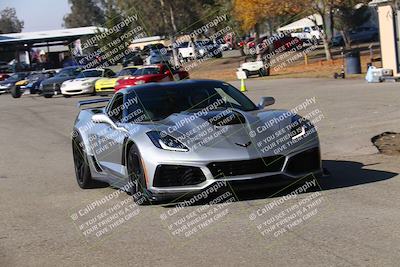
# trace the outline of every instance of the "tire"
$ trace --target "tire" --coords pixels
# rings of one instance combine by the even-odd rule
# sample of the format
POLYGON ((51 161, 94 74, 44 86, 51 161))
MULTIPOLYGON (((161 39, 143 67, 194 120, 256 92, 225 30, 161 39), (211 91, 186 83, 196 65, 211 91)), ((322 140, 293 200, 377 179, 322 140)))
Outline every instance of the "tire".
POLYGON ((262 77, 266 76, 266 72, 264 68, 261 68, 259 71, 259 77, 262 77))
POLYGON ((266 75, 266 76, 270 76, 270 67, 266 67, 268 68, 264 68, 266 75))
POLYGON ((250 76, 250 72, 248 70, 244 70, 245 73, 247 78, 251 77, 250 76))
POLYGON ((54 96, 52 95, 45 94, 44 97, 47 98, 52 98, 54 96))
POLYGON ((11 94, 13 98, 19 98, 23 95, 22 94, 21 90, 19 86, 13 86, 11 89, 11 94))
POLYGON ((144 173, 141 158, 140 152, 134 143, 130 148, 127 155, 127 172, 128 170, 129 181, 132 185, 130 188, 130 192, 135 202, 139 205, 147 205, 151 203, 150 198, 150 193, 148 192, 144 173))
POLYGON ((80 136, 78 136, 74 138, 73 137, 72 142, 73 158, 76 177, 77 182, 80 188, 85 189, 87 189, 95 187, 96 183, 92 179, 92 177, 87 157, 87 155, 83 148, 82 149, 83 144, 82 140, 80 136))

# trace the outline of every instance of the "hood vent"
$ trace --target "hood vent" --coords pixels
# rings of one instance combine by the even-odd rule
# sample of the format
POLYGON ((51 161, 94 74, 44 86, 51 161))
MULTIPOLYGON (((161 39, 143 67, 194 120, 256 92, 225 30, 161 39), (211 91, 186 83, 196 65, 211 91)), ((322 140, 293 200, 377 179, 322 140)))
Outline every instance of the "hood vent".
POLYGON ((221 127, 222 126, 233 125, 244 124, 246 121, 244 116, 238 112, 236 111, 230 110, 226 110, 224 111, 216 111, 210 112, 202 119, 206 119, 212 125, 221 127))

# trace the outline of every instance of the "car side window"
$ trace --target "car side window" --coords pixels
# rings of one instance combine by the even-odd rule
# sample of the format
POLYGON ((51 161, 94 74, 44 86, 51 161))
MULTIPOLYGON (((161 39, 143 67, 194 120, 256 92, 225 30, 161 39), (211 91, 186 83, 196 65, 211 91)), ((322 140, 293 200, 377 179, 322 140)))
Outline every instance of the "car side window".
POLYGON ((107 113, 110 118, 115 122, 120 122, 122 121, 123 113, 123 94, 119 94, 114 97, 113 101, 109 107, 107 113))

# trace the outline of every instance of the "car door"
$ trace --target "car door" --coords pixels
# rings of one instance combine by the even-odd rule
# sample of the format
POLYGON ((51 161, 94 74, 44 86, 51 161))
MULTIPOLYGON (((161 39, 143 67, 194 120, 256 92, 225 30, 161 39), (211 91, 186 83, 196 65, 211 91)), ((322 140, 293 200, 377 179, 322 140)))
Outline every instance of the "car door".
MULTIPOLYGON (((108 124, 103 123, 101 127, 97 129, 96 137, 96 148, 94 152, 97 160, 102 169, 114 177, 118 177, 123 182, 126 177, 126 168, 122 164, 122 154, 124 141, 127 135, 125 131, 115 128, 108 124)), ((123 107, 124 95, 121 93, 117 93, 106 108, 106 112, 110 119, 119 127, 121 124, 123 113, 123 107)))

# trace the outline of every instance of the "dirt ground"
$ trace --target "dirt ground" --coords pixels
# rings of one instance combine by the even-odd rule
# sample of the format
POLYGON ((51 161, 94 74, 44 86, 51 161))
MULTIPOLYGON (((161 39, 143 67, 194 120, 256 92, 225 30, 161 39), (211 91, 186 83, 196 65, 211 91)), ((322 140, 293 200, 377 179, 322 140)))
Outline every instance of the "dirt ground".
MULTIPOLYGON (((282 78, 331 78, 335 72, 340 72, 343 64, 343 60, 340 56, 331 61, 319 60, 310 60, 306 65, 303 58, 285 67, 273 66, 271 69, 271 76, 263 78, 261 79, 282 78)), ((195 64, 189 65, 190 69, 189 72, 192 79, 198 79, 206 77, 210 79, 216 79, 229 81, 230 80, 236 80, 236 70, 245 59, 244 57, 229 57, 231 58, 211 59, 203 62, 199 62, 196 66, 195 64)), ((349 78, 360 77, 364 77, 367 70, 367 65, 370 61, 370 55, 362 55, 361 58, 362 75, 350 75, 349 78)), ((377 62, 373 64, 380 68, 381 63, 377 62)), ((251 79, 252 79, 257 76, 252 76, 251 79)))

